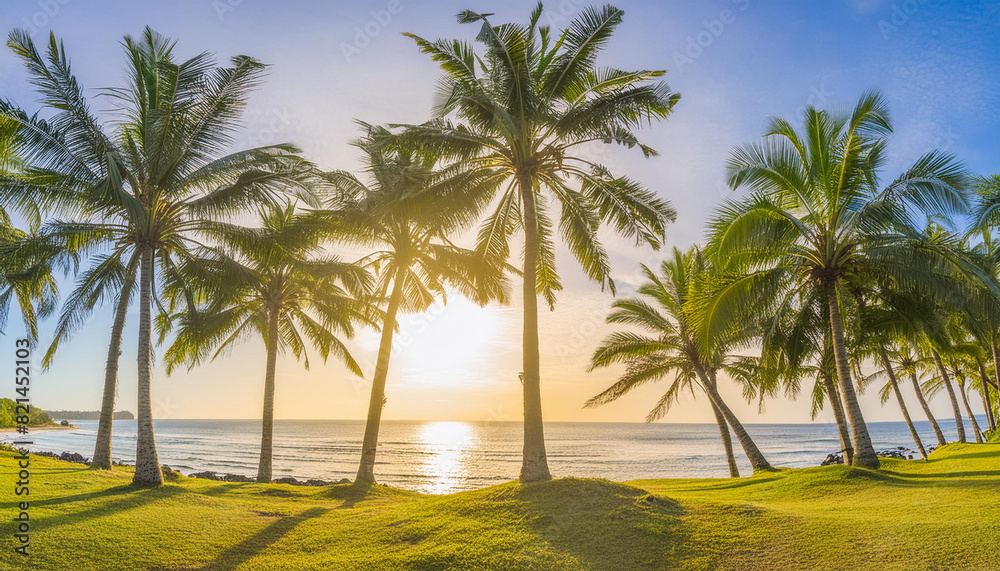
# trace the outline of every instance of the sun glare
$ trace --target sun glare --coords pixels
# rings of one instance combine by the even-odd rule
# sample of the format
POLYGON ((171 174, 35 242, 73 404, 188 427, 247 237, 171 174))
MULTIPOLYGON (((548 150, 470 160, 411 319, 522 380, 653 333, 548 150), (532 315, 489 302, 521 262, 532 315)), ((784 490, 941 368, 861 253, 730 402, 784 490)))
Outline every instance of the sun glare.
POLYGON ((500 316, 495 308, 478 306, 458 294, 451 294, 446 305, 438 302, 423 314, 409 315, 400 319, 400 329, 394 340, 393 357, 399 359, 404 382, 418 382, 424 385, 456 385, 469 381, 471 376, 482 376, 492 369, 491 357, 497 354, 495 346, 499 340, 500 316))

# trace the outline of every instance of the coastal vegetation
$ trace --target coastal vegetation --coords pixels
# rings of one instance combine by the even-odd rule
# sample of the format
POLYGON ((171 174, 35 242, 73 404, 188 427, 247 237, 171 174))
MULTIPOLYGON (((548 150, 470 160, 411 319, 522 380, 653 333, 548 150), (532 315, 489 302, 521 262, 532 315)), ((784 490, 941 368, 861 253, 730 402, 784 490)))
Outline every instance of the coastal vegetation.
MULTIPOLYGON (((592 281, 616 295, 610 255, 599 237, 611 233, 658 251, 678 213, 657 192, 593 159, 593 146, 616 145, 655 157, 636 132, 670 117, 681 98, 662 82, 663 70, 630 70, 596 65, 624 16, 616 7, 584 8, 559 32, 544 24, 541 3, 524 24, 493 24, 488 13, 460 12, 458 22, 480 26, 474 41, 411 39, 443 70, 436 107, 425 123, 383 126, 359 122, 360 172, 320 170, 293 143, 234 149, 240 116, 267 66, 243 54, 220 66, 208 51, 182 62, 174 55, 175 42, 150 29, 122 41, 127 63, 122 84, 104 90, 113 112, 95 115, 55 33, 41 52, 26 31, 13 31, 8 41, 39 95, 40 114, 0 99, 0 327, 16 302, 30 339, 37 341, 39 320, 61 311, 42 363, 47 366, 95 312, 108 306, 112 315, 93 468, 112 469, 111 441, 121 348, 129 311, 138 309, 138 393, 135 485, 163 485, 152 420, 153 349, 161 343, 169 370, 201 364, 252 338, 267 347, 258 482, 270 482, 277 355, 288 350, 308 367, 310 351, 342 361, 349 375, 363 373, 343 342, 364 326, 381 332, 357 476, 359 489, 376 482, 376 454, 392 345, 401 314, 421 312, 451 290, 481 305, 510 302, 513 281, 521 284, 524 439, 520 483, 550 480, 542 418, 538 297, 554 312, 561 285, 555 251, 562 242, 592 281), (61 271, 76 280, 60 306, 57 276, 61 271), (344 260, 330 253, 341 248, 364 249, 357 259, 344 260), (475 234, 471 249, 452 242, 463 233, 475 234)), ((962 444, 996 428, 1000 385, 1000 175, 975 175, 952 155, 932 149, 883 183, 893 122, 884 95, 869 90, 844 114, 809 105, 797 119, 768 119, 761 140, 734 149, 726 166, 733 199, 722 201, 708 225, 704 243, 663 255, 665 263, 644 265, 637 295, 616 300, 607 321, 624 326, 595 350, 592 367, 626 366, 617 383, 587 404, 605 404, 648 382, 672 378, 648 419, 664 417, 682 390, 703 395, 715 413, 732 476, 739 476, 730 435, 734 435, 760 479, 774 470, 719 392, 720 382, 737 382, 748 401, 800 395, 803 383, 813 382, 808 401, 812 414, 829 405, 835 415, 845 461, 855 468, 881 468, 857 396, 880 379, 883 401, 894 395, 922 456, 928 455, 906 411, 902 392, 914 390, 941 446, 946 443, 926 401, 939 393, 949 401, 962 444), (978 392, 987 425, 976 421, 969 392, 978 392)), ((118 473, 93 476, 91 482, 114 481, 118 473)))
POLYGON ((17 410, 17 403, 11 399, 3 397, 0 401, 0 428, 13 428, 21 424, 26 424, 31 427, 50 426, 55 425, 51 416, 43 410, 35 407, 31 407, 27 423, 17 423, 17 416, 23 416, 23 412, 17 410))

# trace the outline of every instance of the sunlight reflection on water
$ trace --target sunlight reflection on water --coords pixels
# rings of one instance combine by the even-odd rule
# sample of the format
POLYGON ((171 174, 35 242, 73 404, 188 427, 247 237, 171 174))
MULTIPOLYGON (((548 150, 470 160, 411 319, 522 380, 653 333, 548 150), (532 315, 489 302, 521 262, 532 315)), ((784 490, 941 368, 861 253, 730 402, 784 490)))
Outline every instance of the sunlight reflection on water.
POLYGON ((422 453, 419 470, 428 482, 419 491, 427 493, 447 493, 459 487, 471 474, 467 465, 468 450, 478 448, 478 437, 473 426, 464 422, 429 422, 421 427, 419 434, 419 446, 422 453))

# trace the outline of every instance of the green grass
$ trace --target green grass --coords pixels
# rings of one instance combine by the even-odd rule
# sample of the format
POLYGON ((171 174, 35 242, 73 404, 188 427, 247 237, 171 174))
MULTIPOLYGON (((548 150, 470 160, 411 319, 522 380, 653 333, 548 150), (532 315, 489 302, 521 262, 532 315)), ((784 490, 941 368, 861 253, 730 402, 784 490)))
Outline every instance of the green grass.
MULTIPOLYGON (((237 569, 508 570, 780 569, 997 570, 1000 562, 1000 444, 950 445, 937 450, 928 462, 885 460, 879 473, 839 466, 781 471, 744 479, 650 480, 626 483, 568 478, 532 485, 513 483, 445 496, 420 495, 379 486, 361 489, 346 485, 322 488, 226 483, 183 478, 157 489, 132 488, 129 471, 97 472, 48 458, 32 458, 31 491, 32 551, 30 567, 12 551, 14 542, 8 530, 3 533, 0 569, 149 570, 237 569)), ((8 523, 16 514, 13 453, 0 452, 0 482, 4 482, 0 518, 8 523)))

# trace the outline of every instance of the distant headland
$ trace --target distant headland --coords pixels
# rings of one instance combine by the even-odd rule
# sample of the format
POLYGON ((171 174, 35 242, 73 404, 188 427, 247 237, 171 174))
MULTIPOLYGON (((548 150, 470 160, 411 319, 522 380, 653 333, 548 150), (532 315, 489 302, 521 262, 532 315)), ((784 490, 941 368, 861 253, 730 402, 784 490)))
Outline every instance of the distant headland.
MULTIPOLYGON (((54 419, 77 420, 99 420, 100 416, 100 411, 81 411, 61 410, 59 411, 48 411, 49 416, 54 419)), ((113 420, 134 420, 134 414, 126 410, 115 411, 113 415, 113 420)))

